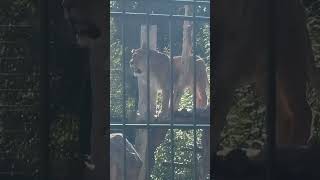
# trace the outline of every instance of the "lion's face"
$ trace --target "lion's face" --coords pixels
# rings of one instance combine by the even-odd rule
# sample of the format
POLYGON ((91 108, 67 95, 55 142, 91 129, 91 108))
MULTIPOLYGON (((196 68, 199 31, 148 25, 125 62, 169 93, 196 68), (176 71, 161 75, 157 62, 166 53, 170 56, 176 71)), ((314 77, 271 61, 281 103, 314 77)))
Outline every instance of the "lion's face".
POLYGON ((140 49, 133 49, 132 52, 132 59, 130 61, 130 68, 131 68, 133 72, 135 77, 141 76, 146 73, 147 65, 146 50, 140 49))

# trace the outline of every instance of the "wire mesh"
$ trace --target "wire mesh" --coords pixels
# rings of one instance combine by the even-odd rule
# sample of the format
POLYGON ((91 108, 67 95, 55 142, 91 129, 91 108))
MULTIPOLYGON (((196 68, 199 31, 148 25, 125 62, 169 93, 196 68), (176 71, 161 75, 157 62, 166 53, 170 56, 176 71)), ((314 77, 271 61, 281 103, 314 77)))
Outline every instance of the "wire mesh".
POLYGON ((35 64, 30 66, 29 62, 33 62, 31 55, 31 49, 29 45, 32 40, 32 25, 18 25, 2 24, 0 27, 0 148, 0 178, 29 178, 33 175, 37 177, 39 168, 38 161, 34 161, 33 157, 37 157, 37 152, 39 152, 39 133, 37 125, 39 121, 39 80, 39 66, 35 64))
MULTIPOLYGON (((123 0, 118 5, 116 1, 111 1, 111 34, 117 30, 114 24, 118 24, 121 34, 119 42, 122 52, 118 52, 115 47, 117 44, 111 41, 111 69, 116 66, 119 66, 110 73, 111 84, 116 81, 115 86, 119 87, 110 92, 111 103, 110 108, 114 109, 111 113, 111 119, 110 126, 113 132, 123 132, 125 137, 131 138, 126 133, 130 130, 146 129, 148 133, 147 163, 151 164, 151 156, 153 156, 149 150, 152 148, 151 143, 155 137, 152 137, 152 131, 161 128, 170 130, 167 137, 169 144, 165 146, 169 148, 169 160, 162 162, 162 165, 171 167, 165 177, 169 179, 198 179, 198 173, 197 171, 199 164, 197 163, 199 154, 198 147, 198 142, 199 130, 205 128, 209 128, 210 124, 205 124, 198 122, 196 114, 194 110, 192 116, 193 120, 188 123, 179 123, 174 120, 173 105, 168 123, 158 123, 151 121, 150 117, 152 117, 150 106, 147 106, 147 119, 142 124, 134 121, 137 105, 131 101, 138 102, 137 93, 130 93, 131 91, 137 92, 137 88, 129 68, 125 68, 130 58, 128 51, 129 48, 137 47, 137 43, 132 42, 140 42, 140 39, 132 37, 133 33, 140 34, 137 25, 143 24, 147 24, 146 39, 146 45, 149 50, 150 45, 149 42, 149 25, 154 24, 159 24, 158 28, 158 36, 161 36, 160 32, 164 30, 167 34, 168 55, 171 60, 171 67, 173 66, 172 62, 174 55, 181 49, 176 41, 178 35, 175 31, 177 21, 181 29, 184 19, 195 22, 208 23, 210 19, 209 15, 197 15, 195 13, 191 16, 187 16, 178 14, 174 14, 174 10, 180 9, 185 5, 194 5, 194 13, 202 6, 210 6, 210 1, 169 1, 165 2, 151 1, 142 2, 128 1, 123 0), (178 130, 192 130, 192 135, 193 139, 192 148, 185 148, 186 151, 192 154, 193 159, 188 164, 178 163, 176 154, 181 148, 176 146, 175 137, 178 132, 178 130), (179 174, 179 171, 189 167, 193 175, 189 177, 179 174), (117 55, 121 57, 121 65, 112 64, 112 61, 116 61, 117 55), (166 6, 166 13, 161 12, 161 8, 156 6, 166 6), (165 31, 161 25, 166 23, 165 27, 170 30, 165 31), (134 2, 137 9, 129 8, 134 2), (117 111, 117 105, 121 107, 122 111, 117 111), (122 80, 120 88, 117 79, 122 80), (122 96, 116 95, 120 91, 122 96), (122 101, 121 105, 116 100, 122 101), (130 31, 131 28, 135 30, 130 31)), ((150 102, 150 57, 149 51, 147 51, 147 81, 147 102, 150 102)), ((147 166, 146 175, 146 179, 152 179, 156 178, 152 171, 151 166, 147 166)), ((173 97, 173 71, 171 71, 171 100, 173 97)), ((196 106, 195 97, 191 101, 191 109, 195 109, 196 106)), ((196 44, 196 38, 194 34, 193 43, 193 49, 198 48, 196 44)), ((156 44, 163 47, 161 38, 157 38, 159 42, 156 44)), ((193 58, 195 63, 197 51, 193 51, 193 58)), ((128 168, 124 168, 124 175, 128 168)), ((123 167, 127 167, 125 161, 123 167)), ((196 76, 195 70, 193 75, 196 76)))

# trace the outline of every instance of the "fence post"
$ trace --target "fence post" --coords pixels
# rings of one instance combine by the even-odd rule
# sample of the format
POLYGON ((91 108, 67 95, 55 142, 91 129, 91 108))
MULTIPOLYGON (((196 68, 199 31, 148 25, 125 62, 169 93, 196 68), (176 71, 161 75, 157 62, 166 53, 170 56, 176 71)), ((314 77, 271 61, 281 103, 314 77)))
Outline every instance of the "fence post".
MULTIPOLYGON (((135 141, 136 149, 141 156, 141 159, 143 163, 139 174, 139 180, 145 180, 146 178, 146 172, 148 168, 149 164, 149 160, 148 154, 154 155, 152 153, 148 153, 148 129, 138 129, 136 135, 135 141)), ((157 27, 156 25, 152 25, 149 29, 149 43, 150 49, 156 50, 157 44, 157 27)), ((148 29, 146 25, 141 25, 141 47, 147 46, 147 29, 148 29)), ((139 109, 139 112, 143 112, 146 110, 139 109)))
POLYGON ((271 180, 275 178, 275 153, 276 143, 275 139, 276 135, 276 66, 275 57, 276 59, 275 50, 275 27, 276 23, 274 22, 277 18, 275 13, 277 12, 276 7, 275 0, 269 0, 267 6, 267 13, 268 17, 267 24, 268 30, 267 34, 268 40, 268 45, 267 43, 268 51, 267 72, 268 77, 267 82, 267 90, 266 115, 266 129, 267 133, 266 148, 267 156, 266 168, 267 180, 271 180))
POLYGON ((49 26, 48 7, 48 0, 38 0, 39 6, 40 28, 39 26, 40 42, 39 50, 40 70, 40 124, 39 128, 40 140, 40 179, 45 180, 49 179, 48 173, 49 175, 49 121, 48 117, 49 101, 49 78, 48 70, 49 36, 49 31, 48 24, 49 26))

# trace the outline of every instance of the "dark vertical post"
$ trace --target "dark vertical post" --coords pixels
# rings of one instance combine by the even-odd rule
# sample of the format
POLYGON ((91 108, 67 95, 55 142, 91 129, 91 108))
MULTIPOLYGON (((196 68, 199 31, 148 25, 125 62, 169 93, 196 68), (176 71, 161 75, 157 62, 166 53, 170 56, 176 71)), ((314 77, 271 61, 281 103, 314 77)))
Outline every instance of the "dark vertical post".
POLYGON ((151 146, 150 143, 151 132, 150 125, 150 119, 151 115, 153 118, 153 114, 151 114, 150 109, 150 36, 149 38, 150 32, 149 33, 150 29, 150 15, 149 8, 151 7, 148 0, 144 3, 146 3, 146 11, 147 29, 146 27, 147 32, 146 34, 147 36, 146 41, 147 39, 146 45, 147 43, 147 147, 146 154, 147 154, 146 158, 148 163, 147 164, 147 178, 145 179, 150 180, 151 178, 150 179, 151 174, 150 159, 150 155, 154 155, 150 153, 151 146))
POLYGON ((48 91, 49 86, 48 67, 48 53, 49 43, 48 12, 48 0, 39 0, 39 9, 40 27, 39 32, 40 30, 40 44, 39 48, 40 62, 40 127, 39 131, 40 137, 40 180, 47 180, 49 172, 49 147, 48 149, 49 141, 49 123, 48 114, 49 102, 48 95, 49 95, 48 91))
POLYGON ((275 28, 276 22, 275 24, 276 18, 275 20, 276 14, 275 16, 276 11, 275 0, 267 0, 267 14, 268 14, 267 18, 268 27, 268 49, 267 70, 268 74, 267 87, 268 88, 267 95, 267 112, 266 116, 267 140, 267 147, 266 145, 267 153, 267 166, 266 170, 267 180, 274 180, 275 164, 275 141, 276 133, 275 129, 276 123, 276 66, 275 57, 276 59, 275 52, 275 28))
POLYGON ((173 67, 173 43, 172 38, 173 25, 172 21, 173 7, 172 9, 173 4, 170 4, 170 8, 169 27, 169 39, 170 45, 169 43, 170 49, 170 89, 170 113, 171 117, 170 122, 170 126, 171 126, 170 130, 171 146, 171 153, 170 151, 171 157, 171 179, 174 180, 175 174, 174 154, 174 118, 173 99, 173 82, 174 78, 173 67))
POLYGON ((198 165, 197 153, 196 148, 197 150, 197 131, 196 124, 197 126, 196 113, 196 22, 195 18, 196 12, 196 0, 193 0, 192 13, 192 23, 193 31, 190 33, 193 33, 192 38, 193 59, 193 80, 194 78, 193 85, 193 121, 194 127, 193 131, 194 135, 194 146, 193 150, 194 162, 194 179, 197 180, 198 180, 198 168, 197 163, 198 165))
POLYGON ((122 84, 123 88, 123 100, 122 104, 123 108, 122 110, 123 116, 123 130, 122 128, 123 134, 124 153, 123 176, 123 180, 126 180, 127 178, 127 168, 126 149, 126 126, 126 113, 127 115, 126 106, 126 67, 125 48, 125 22, 126 24, 125 14, 126 8, 125 10, 126 0, 122 0, 121 3, 121 10, 122 14, 121 23, 121 35, 122 53, 122 62, 123 80, 122 84))

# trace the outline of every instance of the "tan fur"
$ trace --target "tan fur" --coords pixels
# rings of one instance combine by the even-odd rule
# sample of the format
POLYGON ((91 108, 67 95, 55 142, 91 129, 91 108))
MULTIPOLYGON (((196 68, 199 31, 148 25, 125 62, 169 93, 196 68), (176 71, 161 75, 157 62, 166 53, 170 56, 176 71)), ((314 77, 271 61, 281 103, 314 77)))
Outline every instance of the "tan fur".
MULTIPOLYGON (((156 98, 156 91, 161 90, 163 95, 162 106, 162 112, 164 116, 168 114, 170 106, 169 102, 171 86, 171 65, 169 57, 166 55, 157 51, 151 50, 149 51, 150 75, 150 106, 151 114, 155 114, 156 98)), ((134 74, 138 79, 139 96, 138 111, 143 114, 147 112, 147 81, 147 50, 140 48, 132 51, 133 54, 130 63, 131 68, 134 74)), ((181 56, 177 56, 173 58, 173 75, 172 79, 173 81, 174 109, 177 110, 181 96, 186 88, 193 90, 194 82, 194 75, 192 70, 187 73, 184 73, 184 65, 183 67, 181 56)), ((199 108, 204 108, 207 104, 207 100, 206 89, 209 84, 206 72, 206 67, 204 62, 201 58, 196 61, 196 106, 199 108)), ((140 173, 139 180, 145 179, 143 172, 144 173, 149 161, 147 157, 145 157, 146 151, 146 143, 147 139, 145 137, 147 136, 143 130, 139 130, 138 137, 136 137, 136 146, 139 153, 142 154, 142 160, 144 163, 140 173)), ((162 142, 165 136, 167 129, 152 129, 151 153, 153 155, 156 149, 162 142)), ((153 159, 151 162, 151 167, 153 164, 153 159)))
MULTIPOLYGON (((170 84, 168 80, 170 77, 170 62, 168 57, 164 54, 150 49, 149 54, 149 59, 150 67, 149 72, 150 82, 149 80, 150 86, 150 114, 155 116, 156 110, 156 105, 157 91, 161 90, 163 95, 162 104, 162 111, 167 112, 169 107, 170 89, 170 84)), ((147 113, 148 96, 147 91, 148 86, 147 77, 147 50, 143 48, 140 49, 132 50, 133 55, 130 61, 130 66, 138 80, 139 98, 138 109, 139 113, 143 116, 147 113)))
MULTIPOLYGON (((170 68, 170 60, 168 56, 164 54, 157 51, 151 50, 149 51, 150 71, 150 108, 151 112, 155 113, 156 93, 157 90, 161 90, 163 94, 162 112, 167 112, 169 108, 170 88, 171 73, 170 68)), ((146 111, 147 77, 147 50, 143 49, 132 50, 133 54, 130 64, 135 76, 138 78, 139 98, 139 105, 138 109, 143 113, 147 112, 146 111)), ((193 92, 194 80, 194 72, 193 70, 186 74, 183 74, 184 72, 181 56, 177 56, 173 58, 173 84, 174 100, 173 98, 174 109, 177 110, 178 108, 179 102, 184 91, 184 90, 188 88, 193 92)), ((204 62, 202 59, 198 59, 195 64, 196 68, 196 108, 204 108, 207 104, 207 99, 206 90, 209 84, 206 72, 206 67, 204 62)))
MULTIPOLYGON (((209 88, 209 84, 206 71, 206 67, 204 61, 201 59, 197 59, 195 64, 193 63, 192 62, 191 66, 195 65, 196 75, 196 81, 195 83, 194 81, 194 70, 192 66, 191 71, 183 75, 184 71, 182 61, 182 57, 181 56, 177 56, 173 58, 174 62, 175 72, 176 77, 174 83, 174 110, 178 110, 180 100, 183 93, 186 88, 190 89, 193 95, 194 86, 194 82, 196 87, 196 108, 205 108, 207 105, 207 101, 206 88, 209 88), (184 76, 186 77, 181 77, 184 76)), ((189 56, 188 58, 193 60, 193 56, 189 56)))

